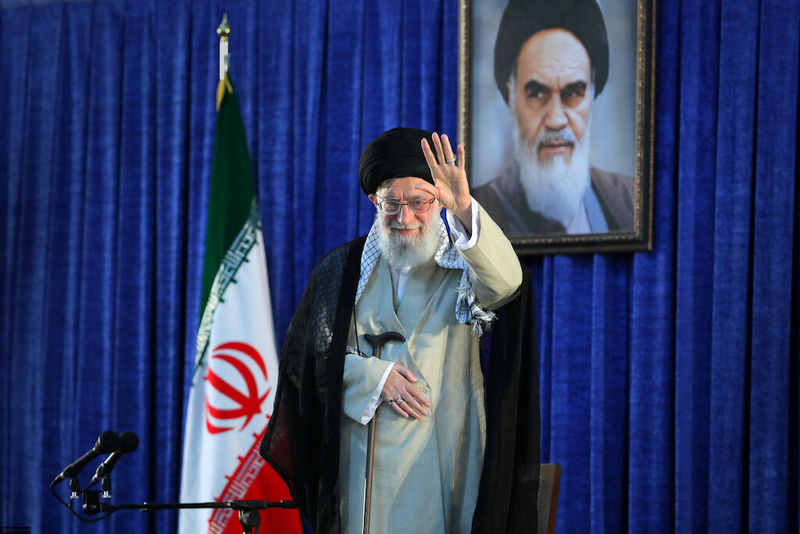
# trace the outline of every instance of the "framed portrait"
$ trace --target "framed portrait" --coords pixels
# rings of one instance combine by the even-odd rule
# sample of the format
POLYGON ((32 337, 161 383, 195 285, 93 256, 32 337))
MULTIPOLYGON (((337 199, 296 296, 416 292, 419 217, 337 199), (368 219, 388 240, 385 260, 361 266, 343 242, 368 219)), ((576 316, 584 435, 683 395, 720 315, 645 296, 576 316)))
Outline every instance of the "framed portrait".
POLYGON ((459 138, 467 148, 467 169, 473 196, 510 239, 519 254, 651 250, 652 228, 655 0, 460 0, 459 101, 459 138))

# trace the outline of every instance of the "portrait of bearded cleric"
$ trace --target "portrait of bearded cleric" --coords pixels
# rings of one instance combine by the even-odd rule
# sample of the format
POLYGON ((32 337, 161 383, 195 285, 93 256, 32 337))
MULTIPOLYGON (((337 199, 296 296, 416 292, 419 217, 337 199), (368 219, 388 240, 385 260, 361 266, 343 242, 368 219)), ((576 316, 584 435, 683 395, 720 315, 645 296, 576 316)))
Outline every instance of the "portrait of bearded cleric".
POLYGON ((471 148, 470 173, 473 196, 512 240, 522 237, 577 238, 633 234, 636 214, 636 99, 637 6, 634 0, 475 0, 472 7, 473 63, 471 67, 470 143, 471 148))

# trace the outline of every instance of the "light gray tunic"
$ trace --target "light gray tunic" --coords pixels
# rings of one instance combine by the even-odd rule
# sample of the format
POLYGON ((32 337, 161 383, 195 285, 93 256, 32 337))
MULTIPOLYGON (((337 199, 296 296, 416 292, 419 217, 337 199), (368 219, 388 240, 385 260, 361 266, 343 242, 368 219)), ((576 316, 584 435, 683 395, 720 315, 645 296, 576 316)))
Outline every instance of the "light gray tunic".
MULTIPOLYGON (((405 419, 383 404, 377 411, 371 518, 371 532, 469 533, 476 503, 485 443, 485 422, 482 375, 479 358, 479 338, 471 334, 472 327, 458 322, 454 313, 462 270, 444 269, 432 261, 413 270, 402 300, 398 302, 387 263, 381 259, 374 269, 356 307, 358 343, 362 351, 371 354, 372 350, 364 335, 398 331, 407 339, 404 343, 391 342, 384 346, 380 360, 350 355, 346 356, 343 380, 343 410, 340 453, 341 511, 344 533, 360 533, 362 523, 367 427, 359 421, 389 362, 398 362, 413 371, 419 380, 415 385, 430 400, 432 415, 421 420, 405 419)), ((460 253, 469 266, 473 290, 485 309, 495 308, 512 296, 521 282, 521 272, 516 255, 498 227, 482 212, 479 239, 475 246, 460 253)), ((356 346, 352 328, 349 345, 356 346)))

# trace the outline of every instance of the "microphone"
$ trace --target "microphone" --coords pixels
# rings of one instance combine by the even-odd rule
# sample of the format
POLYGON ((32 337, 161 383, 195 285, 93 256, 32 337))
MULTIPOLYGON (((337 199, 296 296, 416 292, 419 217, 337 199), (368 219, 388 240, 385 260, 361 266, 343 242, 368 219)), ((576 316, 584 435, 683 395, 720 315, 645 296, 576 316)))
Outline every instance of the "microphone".
POLYGON ((95 474, 91 480, 88 487, 90 487, 103 478, 108 476, 114 468, 121 455, 135 451, 139 444, 139 438, 134 432, 128 431, 124 431, 119 436, 119 445, 98 467, 95 474))
POLYGON ((120 447, 120 440, 118 435, 109 429, 101 433, 93 447, 79 458, 70 464, 55 478, 51 484, 52 486, 68 478, 74 478, 85 466, 88 463, 99 455, 106 454, 120 447))

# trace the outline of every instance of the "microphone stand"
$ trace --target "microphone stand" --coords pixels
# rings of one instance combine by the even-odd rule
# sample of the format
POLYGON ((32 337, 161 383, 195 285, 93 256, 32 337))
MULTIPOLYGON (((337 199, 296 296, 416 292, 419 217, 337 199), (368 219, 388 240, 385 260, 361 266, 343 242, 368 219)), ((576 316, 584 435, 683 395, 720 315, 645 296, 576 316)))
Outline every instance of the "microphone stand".
POLYGON ((233 501, 186 503, 167 503, 145 502, 141 504, 124 504, 114 505, 100 501, 100 490, 82 490, 82 507, 85 513, 92 515, 106 512, 110 514, 118 510, 138 510, 144 512, 149 512, 158 510, 193 509, 231 509, 239 512, 239 519, 243 529, 243 534, 257 534, 261 523, 259 511, 270 508, 281 508, 286 509, 297 508, 296 504, 292 501, 238 500, 233 501))

